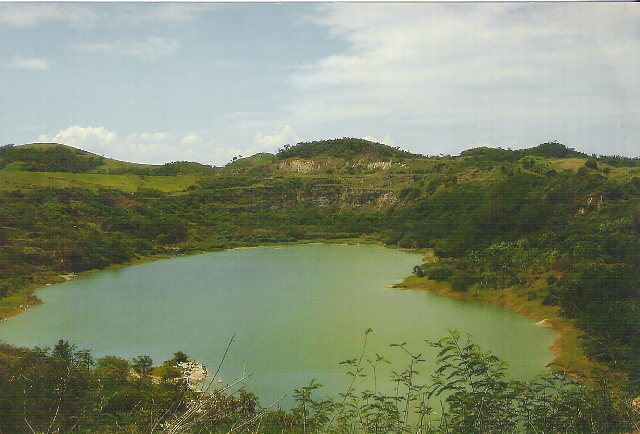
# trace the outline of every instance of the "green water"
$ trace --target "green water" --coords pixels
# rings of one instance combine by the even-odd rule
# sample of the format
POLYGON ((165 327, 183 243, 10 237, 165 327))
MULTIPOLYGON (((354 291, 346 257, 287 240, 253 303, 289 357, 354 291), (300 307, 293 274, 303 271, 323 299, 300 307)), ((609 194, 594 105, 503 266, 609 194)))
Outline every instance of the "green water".
POLYGON ((0 324, 0 340, 22 346, 52 346, 62 338, 92 351, 93 356, 117 355, 128 359, 143 354, 150 355, 157 364, 170 359, 176 351, 182 351, 215 371, 230 338, 236 336, 220 374, 223 384, 243 376, 243 370, 253 375, 246 382, 247 388, 259 396, 262 404, 266 405, 315 379, 325 385, 320 394, 334 396, 345 391, 350 380, 340 362, 360 356, 365 329, 372 328, 367 345, 367 357, 372 359, 377 352, 394 362, 382 376, 393 370, 401 370, 407 361, 398 348, 390 348, 389 344, 407 342, 408 348, 433 360, 434 354, 423 341, 443 338, 449 328, 472 334, 475 342, 508 362, 514 378, 528 379, 542 372, 553 357, 549 348, 557 336, 556 332, 535 326, 534 322, 503 308, 456 300, 420 291, 401 291, 385 288, 410 274, 414 265, 420 263, 421 255, 372 246, 319 245, 302 245, 229 251, 161 261, 82 276, 68 283, 46 287, 37 293, 45 304, 0 324))

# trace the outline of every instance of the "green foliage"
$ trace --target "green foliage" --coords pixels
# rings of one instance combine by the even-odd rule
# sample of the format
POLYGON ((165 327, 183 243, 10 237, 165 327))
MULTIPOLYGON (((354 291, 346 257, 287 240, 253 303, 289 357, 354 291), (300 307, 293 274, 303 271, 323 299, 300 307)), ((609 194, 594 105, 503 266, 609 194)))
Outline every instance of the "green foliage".
POLYGON ((439 261, 414 268, 414 275, 448 283, 458 292, 509 289, 558 307, 586 333, 583 342, 592 357, 629 376, 629 387, 638 390, 638 328, 636 319, 640 297, 637 284, 640 261, 640 178, 637 174, 638 159, 588 156, 554 141, 524 150, 480 148, 464 151, 461 156, 426 158, 364 140, 346 138, 287 146, 276 155, 264 154, 241 159, 220 170, 184 161, 160 166, 127 165, 59 145, 9 146, 0 149, 0 278, 1 316, 20 305, 13 297, 26 294, 35 283, 51 282, 54 276, 128 263, 140 256, 168 255, 305 240, 364 239, 407 248, 433 248, 439 261), (317 158, 335 172, 293 174, 279 170, 284 158, 317 158), (394 161, 405 166, 376 172, 352 163, 360 161, 394 161), (58 173, 54 176, 20 170, 62 170, 74 172, 99 171, 110 175, 58 173), (540 276, 556 276, 557 280, 541 286, 533 285, 540 276))
POLYGON ((349 161, 364 156, 369 156, 379 159, 410 159, 421 158, 422 156, 414 154, 381 144, 362 139, 350 138, 337 139, 311 142, 301 142, 294 146, 287 145, 276 154, 279 159, 286 159, 295 157, 308 159, 322 155, 333 158, 344 159, 349 161))
POLYGON ((453 275, 455 269, 449 266, 443 265, 432 265, 427 267, 425 274, 432 280, 439 281, 448 281, 453 275))
POLYGON ((0 147, 0 170, 11 164, 20 163, 21 170, 36 172, 61 172, 82 173, 94 170, 103 164, 103 158, 96 156, 92 156, 87 152, 72 148, 60 145, 54 145, 43 147, 7 145, 0 147))
MULTIPOLYGON (((626 433, 638 421, 629 408, 630 397, 611 388, 612 379, 591 384, 560 368, 525 383, 508 378, 506 364, 491 353, 484 352, 468 339, 464 343, 458 332, 450 332, 449 336, 437 342, 426 342, 437 351, 437 369, 429 379, 419 372, 426 361, 422 355, 408 351, 406 343, 391 346, 401 349, 410 362, 403 370, 394 373, 390 380, 397 385, 393 394, 367 390, 357 391, 356 380, 370 374, 363 367, 363 357, 343 362, 352 380, 348 389, 338 401, 316 401, 311 394, 318 386, 313 380, 308 387, 296 390, 297 407, 293 410, 294 419, 288 423, 289 432, 315 432, 336 433, 351 432, 374 433, 426 433, 430 434, 549 433, 626 433)), ((375 360, 367 360, 375 378, 377 365, 388 361, 377 354, 375 360)))
POLYGON ((528 170, 532 169, 535 164, 535 160, 531 159, 523 159, 522 162, 523 168, 528 170))
POLYGON ((153 362, 152 358, 146 355, 142 355, 137 357, 132 360, 132 366, 133 370, 139 374, 144 374, 149 373, 153 365, 153 362))
POLYGON ((616 155, 617 156, 600 156, 596 159, 600 162, 614 167, 640 167, 640 158, 637 157, 633 158, 616 155))
POLYGON ((496 163, 505 162, 512 162, 516 160, 517 156, 512 151, 499 148, 479 147, 463 151, 460 154, 461 157, 469 157, 475 160, 486 160, 491 161, 496 163))
POLYGON ((33 350, 0 345, 0 432, 20 433, 47 432, 83 433, 96 432, 150 432, 150 428, 166 419, 174 412, 184 410, 183 398, 185 391, 182 383, 164 381, 154 382, 150 379, 132 376, 128 361, 109 355, 95 362, 88 352, 60 340, 53 350, 37 348, 33 350))
POLYGON ((182 372, 179 368, 175 367, 172 361, 168 361, 153 370, 153 375, 163 380, 168 380, 180 378, 182 376, 182 372))
MULTIPOLYGON (((566 158, 586 158, 588 155, 575 150, 555 141, 544 143, 532 148, 512 151, 499 148, 493 148, 481 147, 463 151, 460 155, 466 157, 472 157, 481 159, 485 159, 497 162, 512 162, 528 156, 533 156, 547 158, 565 159, 566 158)), ((534 160, 528 159, 524 161, 532 161, 534 160)))
POLYGON ((295 389, 293 397, 299 405, 292 411, 295 420, 301 422, 301 432, 304 433, 314 431, 323 426, 329 419, 327 415, 331 408, 328 402, 320 402, 312 399, 312 395, 313 391, 322 387, 322 385, 311 380, 308 386, 305 386, 299 389, 295 389))
POLYGON ((594 170, 598 169, 597 161, 595 159, 591 158, 586 161, 585 166, 586 167, 589 169, 593 169, 594 170))
POLYGON ((211 173, 215 171, 211 166, 205 165, 199 163, 183 161, 179 161, 177 162, 167 163, 161 166, 153 168, 149 174, 153 176, 175 176, 192 174, 211 173))
POLYGON ((448 414, 442 421, 448 431, 470 433, 501 433, 514 432, 518 424, 518 417, 513 384, 506 380, 506 364, 491 354, 481 352, 477 345, 469 342, 462 344, 459 333, 452 333, 451 336, 432 344, 438 351, 438 367, 434 381, 434 387, 431 394, 435 396, 446 395, 445 401, 448 406, 448 414))
POLYGON ((421 278, 425 276, 425 274, 423 268, 418 265, 415 265, 413 269, 413 273, 416 277, 421 278))
POLYGON ((186 363, 189 361, 188 357, 184 352, 180 351, 174 353, 173 363, 175 364, 182 363, 186 363))
POLYGON ((530 149, 515 151, 516 155, 523 155, 538 156, 548 158, 586 158, 587 154, 582 153, 555 141, 542 144, 530 149))
POLYGON ((131 365, 127 360, 114 356, 107 356, 98 360, 96 364, 95 374, 102 387, 111 390, 115 390, 127 382, 129 373, 131 369, 131 365))
POLYGON ((1 346, 0 372, 0 431, 18 433, 27 432, 30 425, 36 432, 52 432, 54 428, 69 429, 84 422, 86 414, 91 411, 90 394, 92 380, 89 374, 89 365, 86 352, 79 352, 61 340, 56 347, 55 353, 50 355, 48 349, 25 350, 6 346, 1 346))
POLYGON ((409 350, 406 343, 390 345, 408 358, 408 365, 388 378, 396 392, 389 394, 376 390, 358 390, 358 379, 371 374, 376 378, 377 368, 388 360, 378 354, 371 360, 366 358, 366 340, 359 358, 343 362, 350 379, 348 388, 338 400, 317 399, 313 396, 322 386, 314 381, 294 391, 296 406, 290 410, 261 408, 255 396, 243 390, 234 392, 228 388, 201 393, 191 391, 178 379, 169 361, 158 368, 155 377, 132 375, 130 362, 110 355, 94 362, 89 353, 61 340, 54 351, 36 348, 32 350, 0 345, 0 432, 129 433, 133 432, 196 433, 250 432, 261 433, 423 433, 427 434, 498 433, 626 433, 637 427, 638 419, 630 408, 630 397, 610 386, 616 381, 603 375, 590 383, 560 368, 527 382, 509 379, 505 362, 479 348, 468 339, 464 343, 458 332, 450 332, 448 337, 426 345, 437 350, 437 369, 430 376, 420 372, 427 361, 424 357, 409 350))

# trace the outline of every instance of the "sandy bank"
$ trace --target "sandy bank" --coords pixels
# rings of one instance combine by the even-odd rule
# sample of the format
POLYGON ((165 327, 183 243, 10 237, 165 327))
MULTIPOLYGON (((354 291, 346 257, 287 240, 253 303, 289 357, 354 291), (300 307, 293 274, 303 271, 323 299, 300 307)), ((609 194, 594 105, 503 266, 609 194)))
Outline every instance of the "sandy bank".
POLYGON ((558 369, 562 367, 574 372, 588 375, 597 369, 605 369, 605 367, 594 362, 589 359, 580 343, 583 332, 576 328, 573 321, 559 316, 557 306, 543 306, 539 300, 531 301, 524 296, 508 289, 460 292, 453 291, 447 282, 431 281, 425 278, 420 279, 413 277, 409 277, 402 283, 392 287, 398 290, 414 290, 427 291, 448 297, 505 307, 521 315, 536 321, 535 326, 553 329, 559 332, 558 336, 550 349, 556 358, 552 362, 558 369))

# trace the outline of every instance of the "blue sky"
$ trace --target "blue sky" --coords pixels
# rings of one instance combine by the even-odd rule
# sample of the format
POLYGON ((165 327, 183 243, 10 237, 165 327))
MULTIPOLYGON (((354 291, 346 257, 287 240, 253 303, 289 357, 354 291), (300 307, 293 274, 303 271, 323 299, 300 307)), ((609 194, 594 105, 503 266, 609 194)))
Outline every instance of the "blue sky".
POLYGON ((634 3, 130 3, 0 3, 0 143, 60 142, 120 160, 155 164, 183 160, 223 166, 235 156, 275 151, 285 144, 340 137, 363 137, 426 155, 453 154, 475 146, 523 148, 554 140, 587 153, 640 156, 640 10, 634 3))

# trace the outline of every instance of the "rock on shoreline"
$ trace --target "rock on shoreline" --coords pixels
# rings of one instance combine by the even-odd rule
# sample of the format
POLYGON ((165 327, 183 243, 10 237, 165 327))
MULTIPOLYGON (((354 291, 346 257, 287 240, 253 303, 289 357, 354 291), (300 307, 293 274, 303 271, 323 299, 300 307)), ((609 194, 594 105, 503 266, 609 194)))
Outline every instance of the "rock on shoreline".
POLYGON ((536 323, 536 326, 538 326, 546 328, 553 328, 553 326, 547 318, 541 320, 536 323))
POLYGON ((208 369, 203 364, 193 361, 186 362, 181 362, 176 365, 183 371, 182 377, 190 384, 199 383, 205 381, 208 377, 208 369))

